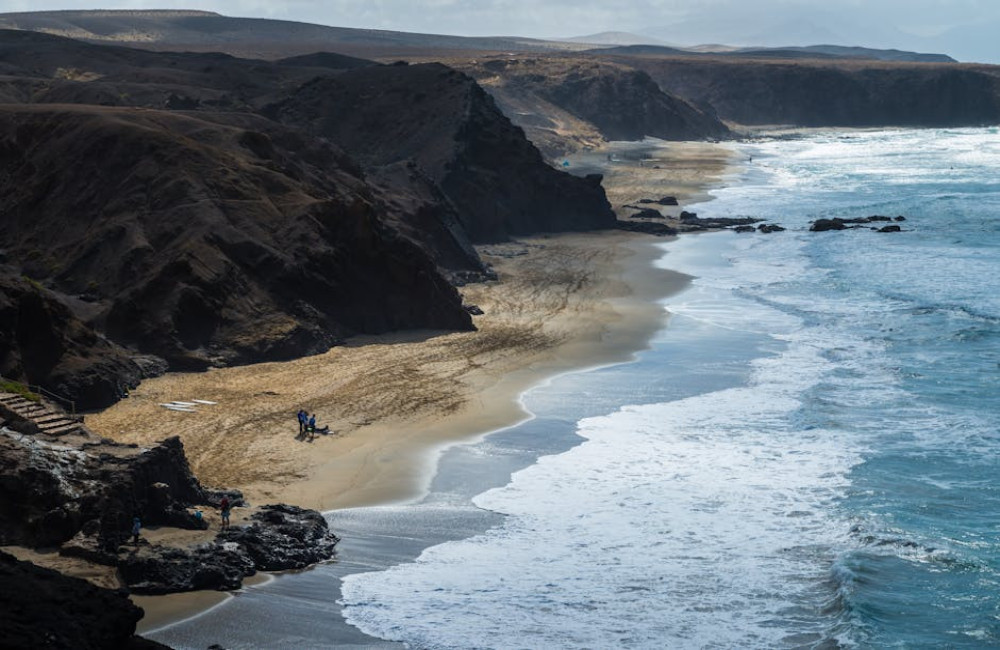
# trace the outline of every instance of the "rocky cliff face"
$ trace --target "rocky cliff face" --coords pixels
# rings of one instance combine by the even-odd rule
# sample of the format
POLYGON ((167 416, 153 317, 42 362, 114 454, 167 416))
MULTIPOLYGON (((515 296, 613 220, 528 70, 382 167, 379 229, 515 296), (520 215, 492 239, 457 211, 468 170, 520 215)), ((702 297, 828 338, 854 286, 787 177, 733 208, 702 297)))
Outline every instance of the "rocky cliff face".
POLYGON ((952 64, 864 62, 766 61, 672 57, 630 57, 621 60, 646 71, 660 86, 700 107, 715 111, 721 118, 743 124, 786 124, 804 126, 922 126, 975 126, 1000 123, 1000 69, 952 64))
POLYGON ((88 107, 6 106, 0 110, 0 191, 7 199, 4 214, 8 260, 36 280, 88 302, 89 321, 104 330, 111 339, 165 359, 175 368, 203 368, 210 365, 285 358, 323 351, 340 338, 357 332, 375 333, 408 328, 467 329, 472 325, 456 291, 438 274, 431 261, 379 219, 379 205, 348 160, 337 151, 257 118, 241 117, 235 127, 188 115, 88 107))
POLYGON ((39 437, 0 434, 0 545, 21 545, 31 547, 54 547, 67 543, 82 531, 96 543, 95 549, 111 552, 127 538, 133 515, 140 514, 147 525, 166 525, 194 529, 203 527, 185 508, 198 505, 207 506, 212 502, 213 494, 203 489, 191 474, 179 439, 173 437, 149 451, 97 440, 83 445, 49 442, 39 437))
POLYGON ((0 267, 0 376, 44 387, 75 402, 82 408, 94 408, 110 405, 119 399, 122 389, 133 387, 145 376, 156 373, 156 364, 139 364, 130 353, 106 339, 84 323, 51 291, 18 275, 11 267, 0 267))
POLYGON ((387 66, 343 73, 306 84, 288 98, 264 110, 267 115, 285 123, 301 125, 336 142, 359 161, 372 168, 410 162, 439 187, 456 209, 462 226, 472 241, 485 242, 541 231, 582 230, 613 227, 615 219, 597 179, 578 179, 549 167, 519 129, 503 116, 489 96, 470 77, 439 64, 387 66))
POLYGON ((669 140, 697 140, 726 137, 729 129, 713 115, 701 111, 679 98, 665 93, 645 72, 594 58, 562 55, 558 56, 523 58, 497 57, 456 64, 476 78, 497 100, 514 122, 522 126, 534 142, 551 143, 558 148, 561 119, 546 119, 562 111, 594 126, 605 140, 639 140, 646 136, 669 140))

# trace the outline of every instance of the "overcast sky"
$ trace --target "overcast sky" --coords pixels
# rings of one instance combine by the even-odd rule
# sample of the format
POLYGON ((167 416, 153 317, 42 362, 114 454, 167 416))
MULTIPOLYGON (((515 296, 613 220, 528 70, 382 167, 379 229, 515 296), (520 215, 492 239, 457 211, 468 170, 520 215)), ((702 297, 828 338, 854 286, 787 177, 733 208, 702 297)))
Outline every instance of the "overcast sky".
POLYGON ((0 0, 2 11, 33 11, 59 9, 197 8, 235 16, 277 18, 339 26, 464 35, 515 35, 535 37, 567 37, 610 31, 641 33, 671 43, 689 45, 706 42, 723 42, 728 44, 793 45, 817 44, 816 38, 839 44, 893 47, 948 47, 980 52, 979 61, 995 50, 992 60, 1000 59, 996 27, 1000 29, 1000 0, 283 0, 0 0))

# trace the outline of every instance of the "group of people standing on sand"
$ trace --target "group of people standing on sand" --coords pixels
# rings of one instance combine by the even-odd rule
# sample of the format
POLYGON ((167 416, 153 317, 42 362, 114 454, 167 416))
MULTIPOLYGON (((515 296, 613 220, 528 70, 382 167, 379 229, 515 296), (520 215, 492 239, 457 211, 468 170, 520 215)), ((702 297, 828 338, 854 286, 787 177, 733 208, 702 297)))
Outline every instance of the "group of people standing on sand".
POLYGON ((326 426, 317 430, 316 422, 316 418, 315 414, 310 414, 301 408, 297 414, 299 426, 299 431, 297 437, 306 438, 311 442, 315 437, 316 433, 328 433, 330 427, 326 426))

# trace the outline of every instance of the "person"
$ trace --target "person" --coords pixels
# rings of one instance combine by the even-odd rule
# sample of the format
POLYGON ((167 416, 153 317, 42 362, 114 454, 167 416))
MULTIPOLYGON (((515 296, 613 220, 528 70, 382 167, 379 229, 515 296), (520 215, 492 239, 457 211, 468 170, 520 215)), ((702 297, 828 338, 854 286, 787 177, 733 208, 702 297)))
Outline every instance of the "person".
POLYGON ((220 528, 224 529, 228 528, 230 524, 230 518, 231 506, 228 497, 224 497, 220 503, 221 517, 222 523, 220 528))
POLYGON ((307 430, 310 436, 310 440, 315 439, 316 427, 316 419, 315 414, 312 414, 308 421, 308 425, 307 430))
POLYGON ((299 425, 299 435, 305 434, 307 423, 307 414, 304 409, 300 409, 297 414, 299 425))
POLYGON ((132 532, 134 546, 138 546, 141 527, 141 521, 139 516, 134 516, 132 524, 132 532))

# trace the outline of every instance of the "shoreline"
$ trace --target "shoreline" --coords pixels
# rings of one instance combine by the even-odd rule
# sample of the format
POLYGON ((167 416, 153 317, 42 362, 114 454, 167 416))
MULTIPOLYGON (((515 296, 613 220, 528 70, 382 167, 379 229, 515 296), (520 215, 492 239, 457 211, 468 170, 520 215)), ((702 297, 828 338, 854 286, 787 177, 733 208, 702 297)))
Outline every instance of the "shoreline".
MULTIPOLYGON (((524 392, 558 375, 627 361, 646 346, 668 317, 657 301, 686 287, 689 277, 653 265, 663 255, 656 245, 667 239, 619 231, 535 237, 502 245, 481 247, 481 254, 498 270, 500 282, 462 287, 465 302, 483 307, 486 315, 476 317, 477 333, 410 333, 378 337, 358 337, 322 355, 287 362, 169 375, 144 382, 130 399, 88 418, 88 425, 103 436, 144 445, 171 435, 181 435, 194 472, 208 486, 241 488, 253 505, 282 501, 322 510, 396 503, 417 499, 427 489, 441 451, 456 443, 474 441, 530 417, 520 401, 524 392), (319 425, 329 424, 336 435, 317 437, 314 443, 296 441, 294 413, 301 405, 316 413, 319 425), (193 414, 165 411, 158 403, 194 399, 216 401, 193 414), (157 423, 140 431, 130 425, 136 421, 157 423)), ((659 156, 677 161, 677 166, 636 173, 636 169, 620 169, 610 175, 608 195, 613 204, 659 194, 675 195, 682 204, 706 199, 708 190, 730 172, 731 152, 710 143, 657 143, 659 156)), ((196 615, 226 600, 230 595, 197 593, 132 598, 148 612, 139 629, 147 632, 196 615)))

